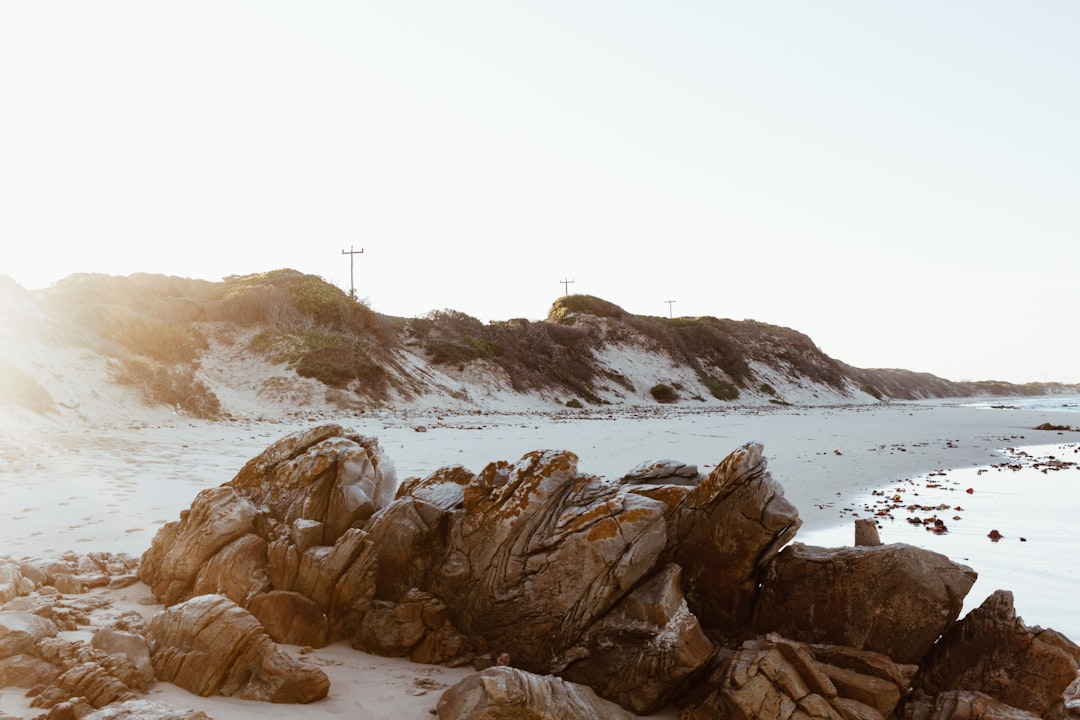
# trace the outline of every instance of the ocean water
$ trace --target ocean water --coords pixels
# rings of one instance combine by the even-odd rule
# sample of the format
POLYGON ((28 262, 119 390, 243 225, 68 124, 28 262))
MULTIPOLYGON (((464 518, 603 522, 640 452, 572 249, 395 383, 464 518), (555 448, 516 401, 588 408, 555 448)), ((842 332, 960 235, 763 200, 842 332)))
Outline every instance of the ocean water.
POLYGON ((1072 395, 1055 396, 1015 397, 987 399, 976 401, 961 403, 961 406, 984 409, 998 409, 1004 407, 1024 410, 1039 411, 1080 413, 1080 396, 1072 395))
POLYGON ((855 518, 876 518, 882 543, 905 543, 941 553, 974 569, 980 576, 966 598, 962 615, 979 605, 990 594, 999 588, 1012 591, 1016 610, 1027 625, 1059 630, 1075 642, 1080 641, 1080 614, 1075 613, 1076 599, 1080 594, 1080 531, 1080 444, 1057 444, 1034 447, 1003 449, 1001 462, 986 467, 939 471, 886 485, 864 496, 846 499, 841 525, 799 534, 796 539, 804 544, 831 547, 853 545, 855 518), (935 519, 945 528, 934 532, 935 519))

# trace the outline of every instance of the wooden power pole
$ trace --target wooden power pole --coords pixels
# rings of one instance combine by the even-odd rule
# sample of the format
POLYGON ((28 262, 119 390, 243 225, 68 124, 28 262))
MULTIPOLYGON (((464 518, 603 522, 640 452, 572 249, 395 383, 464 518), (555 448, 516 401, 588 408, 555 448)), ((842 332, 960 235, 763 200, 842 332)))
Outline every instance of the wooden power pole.
POLYGON ((349 295, 352 300, 356 301, 356 294, 354 282, 354 256, 357 254, 363 254, 364 250, 355 251, 351 245, 348 251, 342 249, 341 254, 348 254, 350 257, 350 290, 349 295))
POLYGON ((673 317, 672 311, 672 307, 676 300, 667 300, 665 301, 669 306, 669 318, 673 317))
POLYGON ((569 294, 568 291, 568 285, 573 283, 576 281, 572 280, 564 279, 559 282, 564 285, 564 296, 569 294))

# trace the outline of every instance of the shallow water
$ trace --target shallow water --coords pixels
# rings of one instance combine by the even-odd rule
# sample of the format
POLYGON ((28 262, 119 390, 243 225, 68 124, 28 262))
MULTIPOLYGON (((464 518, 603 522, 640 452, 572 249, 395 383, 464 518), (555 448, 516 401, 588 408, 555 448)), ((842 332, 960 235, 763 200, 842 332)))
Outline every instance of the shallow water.
POLYGON ((854 518, 877 517, 882 543, 900 542, 939 552, 978 571, 979 577, 965 601, 964 614, 978 605, 995 590, 1005 589, 1013 592, 1017 612, 1029 626, 1052 627, 1076 641, 1080 640, 1080 617, 1075 612, 1076 598, 1080 591, 1080 568, 1075 561, 1080 555, 1080 531, 1075 520, 1080 512, 1080 445, 1064 444, 1003 451, 1000 466, 939 471, 900 482, 894 482, 870 494, 849 499, 841 513, 846 521, 833 527, 798 534, 797 540, 806 544, 830 547, 854 544, 854 518), (910 519, 927 520, 936 516, 948 530, 940 535, 928 529, 934 524, 913 524, 910 519), (995 542, 988 535, 995 530, 1003 537, 995 542))
POLYGON ((972 402, 962 403, 961 406, 983 409, 997 409, 1004 408, 1037 411, 1068 412, 1080 413, 1080 396, 1070 395, 1066 396, 1058 396, 1022 397, 1018 398, 1014 397, 982 400, 972 402))

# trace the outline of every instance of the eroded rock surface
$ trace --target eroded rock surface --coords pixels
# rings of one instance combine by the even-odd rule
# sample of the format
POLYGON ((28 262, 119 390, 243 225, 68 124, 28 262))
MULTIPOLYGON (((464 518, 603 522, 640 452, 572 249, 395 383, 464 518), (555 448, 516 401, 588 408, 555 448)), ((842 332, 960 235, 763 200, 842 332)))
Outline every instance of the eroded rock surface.
POLYGON ((330 682, 321 670, 298 662, 277 648, 258 621, 248 612, 222 595, 197 596, 160 612, 151 620, 148 638, 153 666, 158 679, 173 683, 200 696, 221 695, 280 703, 308 703, 326 697, 330 682))

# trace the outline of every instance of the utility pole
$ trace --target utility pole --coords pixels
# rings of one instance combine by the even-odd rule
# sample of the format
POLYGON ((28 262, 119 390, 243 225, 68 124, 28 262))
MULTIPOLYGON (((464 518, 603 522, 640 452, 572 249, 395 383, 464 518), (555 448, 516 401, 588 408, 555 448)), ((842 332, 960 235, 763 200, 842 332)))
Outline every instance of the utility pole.
POLYGON ((568 291, 568 285, 573 283, 576 281, 564 279, 559 282, 564 285, 564 296, 569 294, 568 291))
POLYGON ((665 301, 669 306, 669 318, 673 317, 672 311, 672 307, 676 300, 667 300, 665 301))
POLYGON ((354 302, 356 299, 356 295, 354 281, 354 275, 353 271, 354 267, 354 256, 357 254, 361 254, 364 252, 363 248, 359 251, 353 250, 353 246, 351 245, 348 251, 342 249, 341 254, 348 254, 350 257, 350 289, 349 296, 354 302))

